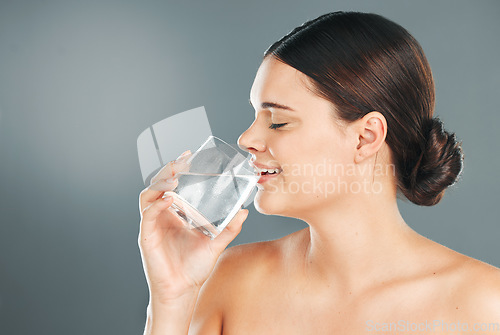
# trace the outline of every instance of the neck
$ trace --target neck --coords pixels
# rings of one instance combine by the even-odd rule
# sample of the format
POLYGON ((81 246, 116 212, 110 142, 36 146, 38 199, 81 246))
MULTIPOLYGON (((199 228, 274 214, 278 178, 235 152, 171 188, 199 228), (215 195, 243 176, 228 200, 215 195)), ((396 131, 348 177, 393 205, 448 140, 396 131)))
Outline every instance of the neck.
POLYGON ((394 275, 394 271, 400 272, 407 267, 404 266, 414 254, 416 244, 422 236, 413 231, 404 221, 400 214, 395 196, 369 196, 357 195, 356 199, 352 199, 327 208, 323 211, 318 211, 304 220, 309 224, 308 234, 305 238, 305 258, 304 269, 309 277, 327 283, 334 282, 345 291, 361 291, 377 284, 382 284, 394 275))

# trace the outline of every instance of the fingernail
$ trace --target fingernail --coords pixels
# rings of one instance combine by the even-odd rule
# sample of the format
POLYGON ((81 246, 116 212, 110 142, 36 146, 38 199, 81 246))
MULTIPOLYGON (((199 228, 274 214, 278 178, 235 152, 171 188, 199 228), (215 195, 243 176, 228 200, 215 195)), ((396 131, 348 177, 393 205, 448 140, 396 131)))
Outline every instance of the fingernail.
POLYGON ((188 151, 183 152, 177 159, 187 156, 189 153, 190 155, 190 150, 186 150, 188 151))
POLYGON ((163 200, 168 201, 173 197, 171 196, 167 196, 163 198, 163 200))
POLYGON ((175 162, 176 163, 184 163, 190 158, 188 157, 180 157, 182 158, 178 158, 175 162))
POLYGON ((175 163, 184 163, 190 158, 189 153, 190 155, 190 151, 189 150, 187 151, 180 156, 175 160, 175 163))

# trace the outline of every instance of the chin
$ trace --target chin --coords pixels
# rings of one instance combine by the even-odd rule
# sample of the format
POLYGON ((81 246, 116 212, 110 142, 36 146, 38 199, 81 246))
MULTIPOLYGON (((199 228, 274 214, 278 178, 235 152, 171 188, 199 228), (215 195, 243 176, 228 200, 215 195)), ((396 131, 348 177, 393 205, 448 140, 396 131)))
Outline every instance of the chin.
POLYGON ((254 206, 256 210, 260 213, 267 215, 277 214, 276 211, 276 200, 278 199, 273 199, 263 190, 259 190, 256 195, 254 199, 254 206))
POLYGON ((254 199, 253 203, 256 210, 260 213, 264 214, 268 214, 269 208, 270 207, 268 201, 266 204, 262 199, 261 193, 262 192, 258 191, 254 199))
POLYGON ((253 203, 255 208, 259 213, 267 215, 277 215, 282 216, 289 217, 289 200, 286 196, 275 193, 269 193, 262 189, 257 192, 253 203))

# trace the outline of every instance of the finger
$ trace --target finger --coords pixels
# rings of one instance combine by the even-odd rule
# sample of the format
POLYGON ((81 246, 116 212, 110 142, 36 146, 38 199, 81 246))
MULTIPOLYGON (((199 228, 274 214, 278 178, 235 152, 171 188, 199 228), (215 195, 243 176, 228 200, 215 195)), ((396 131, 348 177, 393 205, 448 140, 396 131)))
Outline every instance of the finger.
POLYGON ((157 227, 157 220, 158 216, 171 206, 173 202, 173 197, 167 197, 165 198, 159 199, 151 204, 141 212, 141 218, 140 233, 139 233, 141 240, 145 239, 153 233, 157 227))
POLYGON ((178 172, 189 170, 189 165, 186 161, 191 155, 189 149, 175 161, 172 161, 167 164, 152 178, 150 186, 141 192, 139 198, 139 207, 141 212, 153 202, 162 196, 163 192, 173 190, 177 185, 177 183, 167 179, 175 178, 175 176, 178 172))
POLYGON ((158 181, 158 180, 170 178, 174 176, 173 170, 173 166, 175 162, 176 161, 170 161, 157 172, 155 176, 153 176, 150 182, 150 186, 151 185, 158 181))
MULTIPOLYGON (((168 186, 172 187, 174 185, 166 185, 174 183, 173 178, 173 173, 169 173, 172 175, 169 178, 160 180, 153 181, 153 178, 150 185, 140 193, 139 200, 139 206, 141 212, 148 206, 159 198, 164 193, 163 188, 168 186)), ((166 175, 168 171, 172 171, 173 162, 170 162, 162 169, 166 175)), ((157 174, 155 177, 159 175, 157 174)))
POLYGON ((216 254, 220 254, 227 246, 241 231, 243 222, 245 221, 248 216, 249 211, 246 209, 241 209, 235 216, 226 227, 215 239, 211 241, 211 245, 212 249, 216 254))
POLYGON ((189 149, 182 154, 174 161, 168 163, 160 170, 158 172, 151 180, 151 184, 153 184, 159 180, 163 179, 167 179, 172 177, 181 170, 186 168, 186 164, 185 164, 191 155, 189 149))
POLYGON ((149 186, 147 189, 152 191, 163 192, 171 191, 175 189, 177 187, 178 183, 178 179, 173 177, 172 178, 166 179, 161 179, 149 186))

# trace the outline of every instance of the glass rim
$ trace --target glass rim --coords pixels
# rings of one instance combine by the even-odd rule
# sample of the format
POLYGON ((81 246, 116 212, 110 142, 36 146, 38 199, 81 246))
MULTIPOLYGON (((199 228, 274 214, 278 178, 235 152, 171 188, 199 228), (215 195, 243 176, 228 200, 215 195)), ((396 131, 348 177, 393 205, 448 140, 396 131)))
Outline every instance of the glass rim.
POLYGON ((218 137, 213 135, 209 135, 203 144, 197 149, 195 153, 196 153, 201 150, 203 150, 202 148, 209 143, 209 141, 213 139, 217 140, 221 142, 226 146, 234 150, 236 153, 241 155, 248 159, 248 155, 245 157, 245 155, 239 150, 232 145, 230 144, 218 137))
POLYGON ((242 160, 247 162, 249 166, 247 170, 250 172, 252 172, 254 176, 260 176, 260 172, 259 172, 257 167, 253 164, 252 159, 252 154, 248 152, 248 155, 246 155, 240 150, 239 150, 232 145, 230 144, 218 137, 213 135, 209 135, 211 136, 208 136, 204 143, 196 150, 188 160, 188 162, 191 162, 195 157, 198 153, 206 149, 202 148, 205 146, 212 140, 216 140, 222 143, 227 147, 231 148, 235 153, 243 158, 244 159, 242 160))

